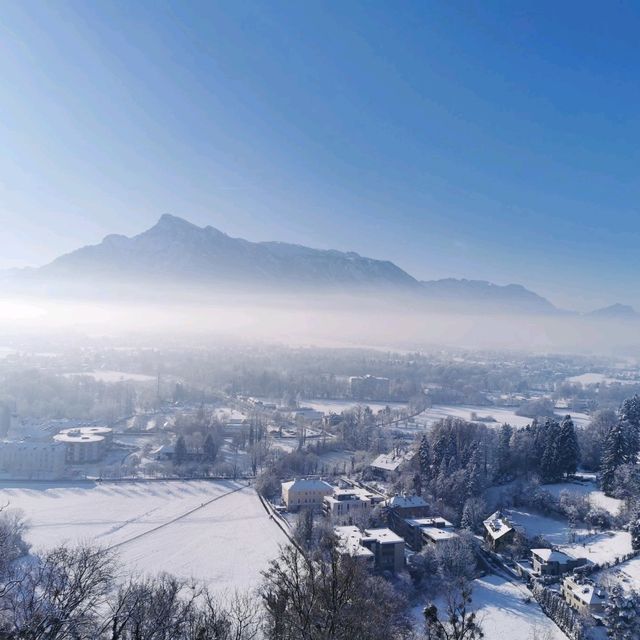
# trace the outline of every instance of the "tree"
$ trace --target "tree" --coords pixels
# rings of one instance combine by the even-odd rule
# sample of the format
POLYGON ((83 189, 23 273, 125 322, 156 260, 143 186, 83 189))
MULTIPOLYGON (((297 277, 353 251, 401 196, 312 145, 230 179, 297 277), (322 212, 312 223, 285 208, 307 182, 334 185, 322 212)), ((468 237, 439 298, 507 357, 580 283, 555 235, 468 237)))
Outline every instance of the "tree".
POLYGON ((633 550, 640 550, 640 509, 636 508, 633 513, 629 525, 629 532, 631 536, 631 542, 633 550))
POLYGON ((510 444, 513 431, 512 427, 507 424, 503 424, 500 430, 498 443, 496 465, 497 466, 496 475, 499 478, 503 478, 507 476, 511 473, 511 453, 510 444))
POLYGON ((354 556, 340 554, 335 536, 326 534, 316 551, 303 553, 294 544, 283 547, 278 558, 272 561, 263 576, 260 593, 265 609, 265 640, 393 640, 405 625, 402 602, 391 586, 383 579, 369 575, 364 565, 354 556))
POLYGON ((603 491, 608 495, 611 495, 615 488, 615 476, 616 470, 626 461, 626 439, 621 422, 617 422, 610 430, 605 441, 601 464, 601 479, 603 491))
POLYGON ((423 434, 419 448, 419 459, 420 471, 426 483, 430 482, 431 476, 431 468, 432 460, 430 447, 428 438, 426 434, 423 434))
POLYGON ((177 438, 174 451, 174 461, 177 466, 186 462, 187 456, 187 450, 185 441, 182 435, 177 438))
POLYGON ((559 450, 560 426, 556 420, 546 420, 543 430, 544 450, 540 464, 540 471, 543 482, 553 482, 558 480, 562 474, 560 465, 559 450))
POLYGON ((559 472, 569 475, 576 473, 580 455, 578 442, 573 422, 568 414, 562 421, 558 437, 558 458, 559 472))
POLYGON ((216 444, 211 433, 209 433, 206 437, 203 444, 204 461, 212 465, 215 461, 217 456, 218 449, 216 444))
POLYGON ((626 399, 623 403, 620 410, 620 419, 627 443, 627 461, 631 463, 636 463, 640 449, 640 398, 637 394, 630 398, 626 399))
POLYGON ((447 602, 444 621, 440 619, 437 606, 432 603, 424 609, 425 627, 425 640, 480 640, 484 635, 475 613, 469 610, 469 606, 472 602, 472 589, 470 583, 462 580, 458 585, 449 589, 446 598, 447 602))

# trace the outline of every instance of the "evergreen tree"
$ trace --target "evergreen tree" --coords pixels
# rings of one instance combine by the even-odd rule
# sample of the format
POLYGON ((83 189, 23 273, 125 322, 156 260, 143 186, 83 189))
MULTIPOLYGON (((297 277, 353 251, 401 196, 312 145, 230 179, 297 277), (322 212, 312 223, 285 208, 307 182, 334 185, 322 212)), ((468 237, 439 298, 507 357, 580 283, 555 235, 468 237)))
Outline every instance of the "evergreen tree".
POLYGON ((561 423, 558 441, 558 455, 559 471, 567 475, 573 474, 576 472, 579 460, 579 446, 574 426, 571 418, 568 414, 561 423))
POLYGON ((632 463, 637 463, 638 455, 640 451, 640 398, 637 394, 629 398, 624 401, 620 410, 620 418, 627 443, 626 461, 632 463))
POLYGON ((544 427, 544 438, 545 442, 544 451, 540 464, 540 471, 543 482, 553 482, 559 479, 562 474, 560 463, 559 452, 560 426, 558 422, 554 420, 546 420, 544 427))
POLYGON ((187 450, 185 441, 182 435, 178 437, 175 445, 174 454, 174 460, 175 464, 179 465, 185 462, 187 458, 187 450))
POLYGON ((482 464, 480 450, 479 446, 476 446, 468 466, 467 467, 467 473, 466 494, 468 498, 473 498, 479 496, 482 489, 482 464))
POLYGON ((425 481, 428 482, 431 478, 431 463, 432 465, 431 451, 427 435, 425 434, 422 438, 419 448, 419 459, 420 471, 425 481))
POLYGON ((629 524, 629 530, 631 537, 631 542, 633 550, 640 550, 640 510, 636 509, 633 514, 631 520, 629 524))
POLYGON ((204 460, 208 463, 211 464, 215 462, 217 455, 217 447, 215 442, 211 434, 208 434, 205 439, 203 445, 204 460))
POLYGON ((602 489, 607 495, 611 495, 615 487, 615 474, 617 469, 625 462, 627 454, 627 444, 622 424, 618 421, 610 430, 605 441, 601 464, 601 473, 602 489))
POLYGON ((500 478, 509 475, 511 471, 511 453, 510 444, 513 431, 512 427, 507 424, 503 424, 500 431, 498 443, 496 466, 497 466, 496 475, 500 478))

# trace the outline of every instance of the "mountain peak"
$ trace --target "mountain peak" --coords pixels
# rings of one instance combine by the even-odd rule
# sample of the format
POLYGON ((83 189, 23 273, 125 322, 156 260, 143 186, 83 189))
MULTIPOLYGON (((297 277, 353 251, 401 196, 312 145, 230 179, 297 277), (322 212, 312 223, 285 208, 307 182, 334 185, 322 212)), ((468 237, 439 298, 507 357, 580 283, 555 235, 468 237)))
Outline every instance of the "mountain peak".
POLYGON ((619 303, 616 303, 609 306, 592 311, 589 315, 594 317, 613 318, 637 318, 639 315, 632 306, 619 303))
POLYGON ((163 213, 152 229, 162 228, 160 229, 190 228, 200 229, 199 227, 183 218, 174 215, 169 213, 163 213))

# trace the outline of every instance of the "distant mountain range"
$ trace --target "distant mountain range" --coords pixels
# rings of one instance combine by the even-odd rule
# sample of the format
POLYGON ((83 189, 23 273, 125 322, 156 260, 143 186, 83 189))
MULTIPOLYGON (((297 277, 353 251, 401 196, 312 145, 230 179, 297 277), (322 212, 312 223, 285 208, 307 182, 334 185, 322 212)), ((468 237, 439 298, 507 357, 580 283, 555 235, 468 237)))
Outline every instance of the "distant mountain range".
MULTIPOLYGON (((518 284, 502 286, 483 281, 448 278, 434 281, 419 281, 390 261, 375 260, 352 252, 321 250, 279 242, 253 242, 229 236, 210 226, 202 228, 176 216, 164 214, 153 227, 135 236, 109 235, 98 245, 87 246, 62 256, 41 268, 6 271, 2 284, 4 288, 53 293, 62 292, 112 296, 124 291, 140 293, 168 289, 181 291, 222 289, 244 292, 255 292, 371 294, 391 293, 411 299, 413 304, 426 304, 433 308, 475 312, 495 311, 514 313, 565 314, 546 299, 518 284)), ((599 317, 630 317, 634 310, 623 305, 615 305, 590 314, 599 317)))
POLYGON ((610 306, 592 311, 589 316, 596 318, 604 318, 635 319, 640 318, 640 314, 638 314, 632 306, 617 303, 610 306))

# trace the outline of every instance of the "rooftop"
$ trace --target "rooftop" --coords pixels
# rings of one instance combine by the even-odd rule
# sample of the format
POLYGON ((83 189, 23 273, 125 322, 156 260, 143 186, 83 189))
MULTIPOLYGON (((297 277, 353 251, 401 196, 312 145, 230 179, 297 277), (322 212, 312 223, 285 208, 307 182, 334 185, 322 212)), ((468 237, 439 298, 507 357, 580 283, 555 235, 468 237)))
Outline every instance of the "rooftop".
POLYGON ((305 478, 301 479, 296 479, 292 481, 282 483, 282 489, 286 489, 290 490, 295 486, 295 490, 302 491, 314 491, 312 490, 321 491, 319 490, 333 492, 333 487, 325 481, 311 478, 308 479, 305 478))
POLYGON ((483 523, 490 536, 495 540, 500 538, 509 532, 513 530, 513 526, 503 517, 500 511, 497 511, 483 522, 483 523))
POLYGON ((360 544, 363 537, 363 534, 358 527, 352 526, 340 526, 333 529, 339 538, 339 545, 343 550, 353 556, 366 557, 372 557, 374 556, 373 552, 360 544))
POLYGON ((453 531, 448 529, 444 529, 433 527, 424 527, 423 530, 423 534, 435 542, 443 540, 449 540, 460 537, 453 531))
POLYGON ((392 508, 403 508, 420 507, 424 507, 428 506, 427 504, 421 496, 393 496, 385 502, 385 506, 392 508))
POLYGON ((551 548, 539 548, 537 549, 531 549, 532 554, 536 555, 546 562, 557 562, 563 564, 567 563, 575 559, 574 558, 563 552, 550 549, 551 548))
POLYGON ((366 529, 365 532, 366 537, 370 539, 374 539, 382 544, 387 543, 395 543, 404 542, 403 538, 402 538, 389 529, 387 528, 381 528, 377 529, 366 529))
POLYGON ((415 518, 404 519, 410 526, 424 527, 453 528, 452 523, 441 517, 435 516, 433 517, 415 518))

